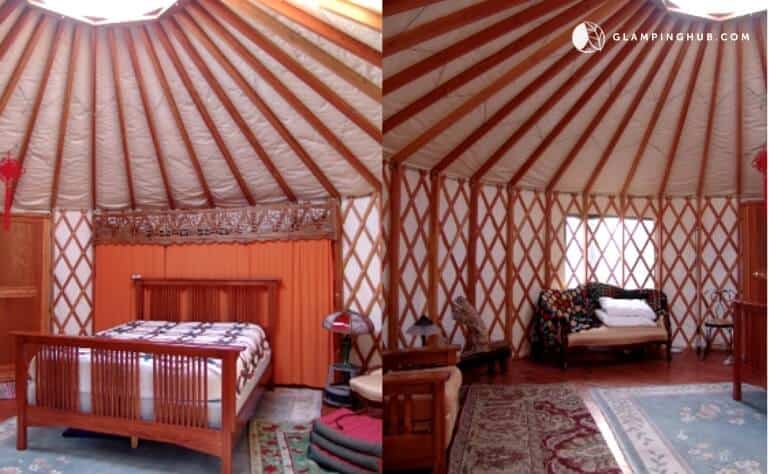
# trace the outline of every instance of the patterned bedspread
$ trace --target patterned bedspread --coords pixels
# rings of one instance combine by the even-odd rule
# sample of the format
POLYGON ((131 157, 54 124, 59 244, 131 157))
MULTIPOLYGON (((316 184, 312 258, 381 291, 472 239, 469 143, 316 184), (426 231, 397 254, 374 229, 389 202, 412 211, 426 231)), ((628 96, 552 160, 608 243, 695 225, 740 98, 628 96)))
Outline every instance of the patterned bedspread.
MULTIPOLYGON (((249 379, 253 377, 260 362, 265 356, 269 356, 270 348, 264 329, 255 324, 239 322, 179 322, 157 321, 134 321, 97 333, 97 336, 110 338, 144 340, 156 342, 166 342, 204 345, 209 344, 217 345, 238 346, 243 348, 239 355, 236 371, 238 375, 237 388, 238 396, 249 379)), ((217 392, 217 386, 221 387, 221 377, 222 361, 218 359, 208 359, 208 381, 219 380, 218 384, 209 383, 209 399, 220 396, 221 388, 217 392)), ((141 372, 145 372, 145 367, 152 371, 152 355, 143 354, 141 362, 141 372)))

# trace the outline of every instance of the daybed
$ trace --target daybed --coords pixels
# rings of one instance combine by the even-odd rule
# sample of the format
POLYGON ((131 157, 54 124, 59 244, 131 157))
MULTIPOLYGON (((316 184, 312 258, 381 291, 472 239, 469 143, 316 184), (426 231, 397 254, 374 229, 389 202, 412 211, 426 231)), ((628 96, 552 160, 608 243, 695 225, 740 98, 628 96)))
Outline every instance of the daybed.
POLYGON ((558 355, 562 367, 566 369, 568 355, 573 349, 593 347, 612 347, 665 346, 667 360, 671 360, 671 333, 670 318, 666 295, 661 291, 653 289, 629 290, 601 283, 588 283, 575 289, 561 290, 550 289, 541 291, 534 318, 534 329, 532 333, 533 353, 537 359, 549 353, 558 355), (609 327, 602 324, 594 314, 599 305, 599 298, 604 296, 619 299, 644 299, 656 314, 656 326, 632 327, 609 327))
POLYGON ((62 426, 132 437, 168 442, 220 457, 222 474, 231 474, 233 444, 247 424, 263 391, 272 381, 271 349, 276 320, 278 279, 246 280, 149 280, 135 279, 136 321, 109 330, 92 337, 78 337, 15 333, 16 375, 18 419, 17 450, 27 449, 27 426, 62 426), (263 298, 267 297, 266 312, 261 310, 263 298))

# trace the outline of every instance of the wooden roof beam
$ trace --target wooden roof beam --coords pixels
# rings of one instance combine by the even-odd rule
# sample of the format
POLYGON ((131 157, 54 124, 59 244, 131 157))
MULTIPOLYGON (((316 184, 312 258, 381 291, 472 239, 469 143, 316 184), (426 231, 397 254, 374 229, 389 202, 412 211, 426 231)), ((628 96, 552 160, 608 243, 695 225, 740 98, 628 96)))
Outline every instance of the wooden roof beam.
POLYGON ((65 88, 62 106, 62 113, 60 121, 54 163, 53 178, 49 202, 49 209, 55 209, 58 199, 59 185, 63 156, 64 144, 68 123, 76 65, 79 54, 80 43, 83 27, 80 25, 74 25, 70 43, 70 53, 65 83, 65 88))
POLYGON ((223 4, 238 16, 242 15, 249 18, 271 30, 271 35, 278 37, 309 56, 355 88, 377 102, 381 101, 382 93, 379 85, 372 82, 325 50, 284 24, 249 1, 235 0, 223 0, 223 4), (241 14, 235 11, 240 8, 241 14))
POLYGON ((437 3, 444 0, 383 0, 383 16, 391 16, 405 12, 423 8, 432 4, 437 3))
POLYGON ((382 31, 382 17, 381 13, 370 9, 355 3, 348 0, 319 0, 319 4, 321 8, 335 14, 346 18, 361 25, 377 31, 382 31))
POLYGON ((480 20, 512 8, 523 2, 520 0, 485 0, 480 3, 474 4, 425 23, 387 38, 383 42, 383 55, 387 57, 439 36, 456 30, 480 20))
POLYGON ((148 126, 164 188, 168 205, 170 209, 177 209, 177 204, 173 196, 166 166, 166 160, 158 138, 157 128, 150 103, 147 94, 144 78, 138 58, 135 45, 130 31, 124 31, 124 42, 126 43, 130 58, 130 62, 139 91, 144 114, 147 120, 148 126))
MULTIPOLYGON (((418 99, 386 120, 384 128, 386 132, 443 98, 450 92, 474 78, 518 52, 556 31, 590 11, 590 7, 595 1, 580 2, 580 3, 563 14, 552 19, 529 31, 508 46, 439 86, 431 92, 418 99)), ((494 82, 477 93, 451 112, 442 120, 430 127, 391 158, 398 162, 402 162, 446 129, 493 95, 509 85, 529 68, 563 46, 570 43, 571 31, 564 31, 555 38, 529 55, 503 74, 494 82)), ((611 0, 611 4, 616 5, 619 1, 611 0)))
POLYGON ((642 139, 639 145, 623 184, 620 195, 624 196, 628 194, 628 190, 635 174, 637 170, 642 157, 651 138, 654 129, 658 122, 661 113, 667 101, 669 94, 687 51, 687 44, 683 43, 680 48, 673 65, 670 69, 663 89, 659 95, 652 115, 648 123, 642 139))
MULTIPOLYGON (((10 0, 3 3, 0 7, 0 24, 2 24, 19 5, 21 3, 17 0, 10 0)), ((2 50, 1 55, 6 51, 2 50)))
MULTIPOLYGON (((528 119, 511 134, 506 141, 497 148, 472 176, 475 179, 481 180, 499 161, 524 135, 542 119, 543 115, 562 99, 570 91, 579 84, 581 79, 597 66, 606 55, 616 47, 617 43, 613 42, 607 44, 603 51, 603 56, 593 55, 584 63, 544 102, 531 114, 528 119)), ((629 2, 625 6, 616 12, 605 24, 614 28, 629 29, 642 20, 637 19, 639 14, 645 11, 640 8, 642 4, 629 2), (622 21, 621 27, 616 25, 622 21)), ((569 54, 583 54, 570 49, 569 54)), ((604 17, 601 15, 592 15, 596 17, 604 17)))
MULTIPOLYGON (((43 15, 39 15, 31 35, 27 40, 23 51, 16 63, 10 77, 6 83, 3 92, 0 96, 0 115, 4 111, 15 89, 36 45, 40 38, 43 28, 43 15)), ((10 45, 17 37, 21 29, 30 19, 32 14, 30 10, 26 10, 5 37, 0 46, 4 46, 10 45)), ((7 50, 8 49, 0 49, 0 60, 7 50)))
POLYGON ((112 62, 113 79, 118 115, 118 119, 121 143, 123 154, 125 171, 128 188, 130 209, 136 209, 137 205, 135 196, 132 171, 130 161, 130 157, 128 145, 128 134, 125 122, 123 103, 120 86, 120 69, 117 50, 114 33, 114 28, 110 27, 107 31, 108 46, 110 50, 110 55, 112 62))
MULTIPOLYGON (((249 84, 247 80, 225 56, 219 48, 211 39, 205 29, 187 11, 177 15, 181 21, 185 23, 186 31, 192 32, 237 85, 241 90, 251 101, 290 147, 317 180, 332 197, 339 198, 340 194, 309 154, 286 127, 265 102, 249 84)), ((230 37, 221 37, 230 45, 235 39, 230 37)))
MULTIPOLYGON (((509 115, 525 101, 576 59, 584 57, 584 55, 570 47, 566 52, 545 71, 535 78, 514 97, 497 110, 494 114, 443 157, 432 170, 435 173, 442 173, 464 153, 509 115)), ((558 96, 550 98, 548 104, 554 103, 572 87, 577 84, 578 80, 599 62, 600 57, 596 54, 580 67, 573 76, 576 78, 561 88, 558 96)), ((631 15, 632 9, 620 9, 610 18, 602 21, 602 25, 609 30, 613 30, 622 19, 631 15)), ((476 179, 480 179, 486 171, 474 174, 476 179)), ((611 49, 610 44, 607 49, 611 49)))
POLYGON ((161 21, 162 27, 171 31, 186 52, 206 81, 209 86, 214 92, 253 149, 259 159, 290 201, 297 201, 296 196, 290 188, 268 154, 259 142, 251 128, 242 116, 195 48, 188 37, 186 32, 180 27, 175 19, 161 21))
MULTIPOLYGON (((513 30, 536 21, 541 17, 563 6, 573 2, 575 0, 556 0, 552 2, 540 2, 495 23, 401 70, 383 80, 383 94, 387 95, 416 80, 428 73, 437 69, 477 49, 499 37, 509 33, 513 30)), ((401 123, 394 120, 387 124, 386 131, 401 123)), ((505 56, 507 52, 499 52, 500 57, 505 56)))
MULTIPOLYGON (((381 184, 379 180, 358 158, 303 102, 297 98, 291 90, 253 55, 250 51, 237 41, 233 41, 229 43, 240 56, 250 67, 273 87, 301 117, 311 125, 327 142, 333 148, 376 190, 380 189, 381 184)), ((208 12, 200 17, 205 21, 208 29, 223 37, 232 37, 225 27, 213 16, 208 12)))
POLYGON ((260 3, 274 11, 307 29, 375 66, 381 67, 382 61, 381 53, 375 49, 341 31, 325 22, 284 0, 256 0, 260 3))
MULTIPOLYGON (((559 167, 547 184, 546 188, 547 192, 551 192, 572 164, 592 134, 599 125, 631 79, 639 70, 643 62, 652 50, 648 45, 644 45, 624 73, 622 77, 615 85, 607 98, 593 117, 569 152, 565 156, 559 167)), ((645 78, 610 140, 601 155, 589 178, 588 184, 584 188, 584 192, 592 187, 609 158, 615 146, 642 97, 646 89, 654 76, 654 72, 650 72, 645 78)), ((656 59, 651 71, 659 67, 666 52, 671 48, 662 48, 656 59)), ((657 32, 664 22, 662 15, 651 29, 657 32)), ((601 76, 607 74, 603 71, 601 76)))
MULTIPOLYGON (((51 45, 49 51, 42 74, 37 85, 37 90, 35 98, 33 102, 29 119, 23 136, 21 142, 17 157, 19 166, 23 168, 26 158, 32 136, 49 79, 54 60, 59 47, 61 43, 61 38, 63 31, 63 21, 57 21, 55 31, 51 41, 51 45)), ((15 193, 18 187, 19 181, 16 181, 11 184, 10 195, 10 205, 13 205, 15 198, 15 193)), ((44 22, 46 26, 51 20, 47 19, 44 22)))
POLYGON ((159 81, 175 123, 179 131, 197 178, 207 202, 209 208, 215 207, 215 201, 203 171, 201 164, 183 120, 179 111, 178 106, 173 96, 169 83, 160 63, 155 47, 149 37, 146 28, 140 28, 138 33, 149 56, 153 65, 154 70, 159 81))
MULTIPOLYGON (((569 110, 551 130, 536 149, 515 173, 509 182, 511 186, 515 186, 539 159, 556 138, 610 77, 631 51, 636 44, 628 42, 615 55, 596 81, 591 84, 581 95, 569 110)), ((645 31, 661 17, 662 13, 649 7, 646 12, 641 15, 645 19, 637 30, 645 31)), ((494 156, 499 156, 497 151, 494 156)), ((500 156, 505 155, 506 150, 500 156)))
MULTIPOLYGON (((714 121, 720 77, 723 52, 723 41, 717 41, 716 61, 714 71, 712 88, 710 98, 709 108, 703 152, 699 172, 699 176, 696 195, 699 197, 703 196, 705 182, 706 172, 708 168, 708 163, 710 155, 710 149, 713 135, 714 121)), ((720 25, 719 32, 721 33, 722 29, 720 25)))
MULTIPOLYGON (((199 3, 205 4, 207 10, 226 20, 229 24, 261 49, 267 53, 328 102, 350 120, 356 126, 377 142, 382 142, 382 134, 381 130, 335 92, 331 88, 302 66, 292 57, 247 23, 238 15, 216 2, 209 0, 203 0, 199 3)), ((238 3, 234 0, 228 0, 233 3, 238 3)), ((199 9, 195 11, 201 12, 205 10, 199 9)))
MULTIPOLYGON (((664 173, 657 194, 662 197, 665 193, 673 163, 681 138, 687 115, 697 79, 704 55, 707 42, 701 41, 696 54, 695 63, 691 70, 687 88, 685 90, 685 95, 677 124, 673 141, 669 150, 664 169, 664 173)), ((704 24, 703 31, 707 28, 704 24)))
MULTIPOLYGON (((152 27, 156 36, 159 40, 172 63, 177 73, 182 81, 198 112, 201 116, 225 161, 246 201, 252 206, 257 203, 251 191, 245 181, 233 157, 221 136, 216 125, 209 114, 205 105, 202 101, 178 55, 172 45, 165 31, 156 24, 153 24, 152 27)), ((149 25, 144 25, 145 31, 149 33, 149 25)))

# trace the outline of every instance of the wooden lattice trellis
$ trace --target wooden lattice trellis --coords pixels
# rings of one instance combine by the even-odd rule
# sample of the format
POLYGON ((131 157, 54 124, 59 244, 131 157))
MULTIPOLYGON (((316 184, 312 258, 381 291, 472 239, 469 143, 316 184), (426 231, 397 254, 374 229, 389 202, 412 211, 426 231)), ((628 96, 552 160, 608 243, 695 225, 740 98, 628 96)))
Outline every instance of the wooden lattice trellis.
POLYGON ((496 341, 508 339, 504 329, 507 327, 505 305, 506 293, 505 270, 507 250, 506 225, 507 211, 509 207, 507 192, 503 186, 482 186, 479 193, 478 212, 478 234, 476 254, 478 280, 474 286, 476 293, 475 306, 487 324, 491 340, 496 341))
POLYGON ((551 193, 550 198, 546 201, 551 203, 549 215, 550 228, 549 237, 550 243, 548 251, 550 267, 546 272, 546 286, 554 288, 565 288, 574 287, 585 281, 585 252, 578 261, 569 262, 567 258, 567 251, 571 248, 582 248, 585 237, 583 225, 567 226, 567 216, 583 216, 583 205, 582 198, 575 194, 551 193))
POLYGON ((352 357, 355 362, 366 369, 381 366, 381 337, 383 297, 382 272, 382 259, 383 249, 381 215, 381 200, 378 193, 368 197, 344 199, 341 204, 342 234, 343 293, 344 307, 357 311, 369 316, 375 323, 377 330, 373 335, 358 336, 355 341, 352 357))
POLYGON ((656 286, 657 276, 656 272, 658 223, 656 218, 658 214, 658 200, 651 198, 635 198, 625 198, 623 214, 623 286, 630 288, 652 288, 656 286))
POLYGON ((93 331, 93 310, 94 306, 93 295, 94 268, 93 225, 91 213, 83 211, 54 211, 52 233, 53 231, 52 306, 51 331, 56 334, 79 335, 90 335, 93 331))
POLYGON ((588 281, 597 281, 619 286, 623 286, 623 226, 620 218, 622 205, 618 196, 589 196, 587 200, 586 221, 586 241, 587 251, 586 268, 588 281))

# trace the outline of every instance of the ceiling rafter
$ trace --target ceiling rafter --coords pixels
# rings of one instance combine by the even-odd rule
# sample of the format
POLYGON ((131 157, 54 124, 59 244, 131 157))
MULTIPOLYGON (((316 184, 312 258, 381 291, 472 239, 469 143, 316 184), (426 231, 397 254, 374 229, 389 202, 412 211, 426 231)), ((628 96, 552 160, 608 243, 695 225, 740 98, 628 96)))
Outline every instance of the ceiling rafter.
MULTIPOLYGON (((649 68, 635 95, 618 124, 610 140, 604 149, 597 164, 583 188, 582 194, 590 194, 595 183, 599 176, 602 172, 627 126, 630 120, 635 113, 644 96, 648 91, 654 79, 672 48, 662 47, 657 56, 649 68)), ((680 31, 684 21, 679 18, 669 31, 673 32, 680 31)), ((553 188, 553 184, 548 187, 553 188)))
POLYGON ((423 8, 432 4, 444 1, 442 0, 383 0, 383 16, 391 16, 405 12, 423 8))
POLYGON ((477 3, 453 12, 387 38, 383 42, 383 55, 387 57, 439 36, 459 29, 472 23, 512 8, 524 1, 522 0, 485 0, 480 3, 477 3))
POLYGON ((131 162, 128 145, 128 134, 125 120, 123 103, 120 86, 120 69, 117 50, 113 28, 107 28, 107 39, 112 66, 113 80, 117 110, 121 144, 123 155, 124 166, 129 195, 129 199, 130 209, 136 209, 137 205, 134 188, 133 175, 131 167, 131 162))
MULTIPOLYGON (((534 111, 524 123, 520 126, 486 159, 473 175, 473 179, 481 180, 529 130, 537 124, 543 116, 549 110, 570 91, 579 84, 581 79, 591 72, 602 61, 601 57, 594 55, 585 62, 544 102, 534 111)), ((625 7, 619 10, 610 18, 610 22, 624 22, 619 28, 626 29, 641 21, 632 16, 642 11, 640 3, 627 3, 625 7)), ((617 43, 612 42, 606 45, 603 51, 605 56, 615 48, 617 43)), ((614 25, 609 22, 605 22, 610 27, 614 25)), ((595 15, 603 18, 605 15, 595 15)))
MULTIPOLYGON (((17 158, 20 167, 23 167, 26 160, 32 135, 35 128, 39 112, 46 89, 55 57, 61 42, 61 36, 63 32, 63 22, 57 21, 49 50, 40 80, 37 86, 37 90, 25 131, 22 138, 17 158)), ((20 181, 14 181, 11 185, 9 198, 11 207, 15 200, 15 194, 20 181)), ((46 25, 52 21, 47 19, 43 22, 46 25)))
MULTIPOLYGON (((17 61, 11 75, 6 84, 0 99, 0 114, 2 114, 9 101, 39 39, 43 29, 42 27, 44 18, 40 14, 37 19, 31 36, 28 38, 21 56, 17 61)), ((5 40, 8 39, 9 46, 14 41, 23 26, 25 26, 31 17, 31 10, 26 10, 21 20, 15 24, 13 28, 19 27, 18 30, 11 30, 6 36, 0 46, 5 46, 5 40)), ((0 57, 1 59, 6 50, 0 50, 0 57)))
POLYGON ((98 52, 97 29, 92 27, 90 31, 91 55, 91 102, 90 106, 91 125, 90 148, 90 164, 91 204, 91 208, 97 210, 97 176, 96 153, 97 113, 97 76, 98 52))
MULTIPOLYGON (((662 196, 665 192, 675 156, 681 139, 683 129, 685 124, 693 93, 705 52, 706 41, 701 41, 696 54, 695 63, 692 69, 687 88, 685 91, 685 96, 679 116, 674 137, 667 157, 663 176, 657 194, 662 196)), ((703 25, 704 34, 708 26, 703 25)))
POLYGON ((735 122, 736 126, 735 135, 736 144, 735 155, 736 193, 739 199, 743 193, 743 119, 743 50, 741 41, 735 41, 736 68, 736 77, 735 98, 736 102, 735 113, 735 122))
POLYGON ((170 88, 167 78, 163 70, 158 57, 157 52, 145 28, 140 28, 137 31, 150 58, 154 69, 175 122, 176 126, 179 131, 197 178, 207 202, 209 208, 215 207, 215 201, 203 171, 201 164, 179 110, 170 88))
MULTIPOLYGON (((663 89, 659 95, 655 108, 639 145, 623 184, 620 195, 624 196, 628 194, 628 190, 647 146, 652 136, 652 133, 656 126, 661 113, 667 101, 669 94, 687 51, 687 43, 683 43, 680 48, 673 65, 670 69, 663 89)), ((692 25, 690 22, 687 29, 689 30, 692 25)))
POLYGON ((68 125, 69 116, 76 65, 79 54, 81 36, 84 27, 76 24, 72 29, 72 33, 70 43, 71 47, 66 76, 64 96, 62 106, 62 114, 59 127, 54 163, 53 178, 49 200, 49 208, 52 209, 56 208, 58 198, 60 177, 62 164, 65 138, 68 125))
POLYGON ((6 20, 10 14, 14 12, 19 5, 19 0, 10 0, 0 5, 0 24, 6 20))
POLYGON ((232 10, 239 8, 248 17, 269 29, 272 34, 298 49, 309 56, 352 86, 373 100, 380 103, 382 96, 380 87, 317 45, 250 2, 234 0, 223 0, 223 4, 232 10))
MULTIPOLYGON (((294 152, 328 193, 337 199, 341 196, 334 186, 305 149, 301 145, 273 111, 250 85, 240 72, 225 56, 208 35, 189 12, 177 14, 181 21, 185 22, 189 29, 198 39, 240 88, 294 152)), ((229 44, 231 38, 227 37, 224 40, 229 44)))
POLYGON ((378 143, 382 141, 382 131, 357 110, 343 99, 327 85, 313 74, 308 71, 288 54, 263 35, 234 12, 211 0, 203 0, 199 3, 204 4, 209 12, 214 12, 269 55, 292 73, 350 120, 356 126, 378 143))
MULTIPOLYGON (((639 69, 651 51, 651 47, 645 45, 626 69, 621 79, 617 81, 612 90, 592 118, 576 142, 561 162, 555 173, 546 185, 546 191, 551 192, 577 157, 596 128, 604 118, 634 75, 639 69)), ((599 161, 593 170, 589 178, 589 184, 586 188, 591 187, 609 158, 615 145, 626 127, 619 125, 627 123, 639 102, 648 83, 643 83, 639 88, 636 95, 608 144, 603 151, 599 161)), ((657 31, 666 23, 664 15, 658 15, 655 24, 651 26, 651 31, 657 31)), ((668 48, 662 48, 654 65, 658 67, 668 48)), ((651 82, 653 74, 647 76, 651 82)), ((602 76, 608 73, 603 71, 602 76)))
MULTIPOLYGON (((442 173, 464 153, 509 115, 533 94, 575 60, 585 55, 571 48, 546 70, 534 79, 513 98, 507 102, 489 118, 449 152, 432 169, 433 173, 442 173)), ((582 76, 600 60, 599 56, 594 56, 581 66, 574 75, 574 79, 569 86, 562 86, 561 92, 566 93, 582 76)), ((602 21, 603 26, 609 30, 614 29, 617 24, 630 14, 632 10, 623 8, 615 12, 611 18, 602 21)), ((487 171, 474 174, 475 179, 480 179, 487 171)), ((600 16, 598 9, 592 16, 600 16)), ((555 102, 557 98, 552 98, 548 101, 555 102)), ((627 6, 632 4, 628 1, 627 6)))
MULTIPOLYGON (((765 87, 767 88, 767 65, 766 60, 767 60, 765 48, 765 35, 762 29, 762 24, 760 15, 753 17, 754 29, 754 35, 757 40, 755 41, 757 45, 759 58, 762 69, 765 87)), ((767 14, 765 13, 765 18, 767 14)))
MULTIPOLYGON (((546 15, 563 6, 574 2, 574 0, 556 0, 554 1, 543 1, 503 19, 471 35, 395 73, 383 80, 383 94, 387 95, 431 72, 477 49, 499 37, 509 33, 513 30, 535 21, 542 16, 546 15)), ((388 123, 386 130, 398 125, 396 121, 388 123)))
POLYGON ((381 67, 382 62, 381 53, 370 46, 350 36, 327 23, 284 0, 256 0, 260 3, 274 11, 322 37, 373 65, 381 67))
MULTIPOLYGON (((385 131, 392 129, 395 123, 401 123, 408 118, 415 115, 447 95, 451 91, 481 74, 526 47, 560 29, 570 22, 587 13, 597 1, 584 1, 563 14, 542 24, 520 37, 511 44, 444 83, 385 120, 385 131)), ((441 133, 452 124, 496 93, 506 87, 526 70, 538 61, 570 42, 571 31, 563 31, 556 38, 538 49, 503 74, 497 80, 474 95, 450 113, 442 120, 430 127, 419 136, 395 154, 392 159, 397 162, 403 162, 417 150, 441 133)), ((616 4, 620 1, 610 0, 610 4, 616 4)))
MULTIPOLYGON (((702 157, 699 169, 699 175, 697 187, 696 196, 700 197, 703 195, 703 191, 705 184, 705 178, 709 163, 709 158, 711 154, 711 145, 713 134, 714 122, 714 118, 716 107, 720 76, 722 72, 721 67, 723 55, 723 41, 717 41, 716 62, 714 71, 712 88, 709 103, 709 109, 706 128, 706 133, 702 157)), ((719 34, 723 29, 720 25, 719 34)))
POLYGON ((172 210, 177 208, 177 204, 174 198, 166 166, 167 160, 158 139, 157 127, 153 115, 152 107, 150 106, 143 74, 141 68, 131 33, 123 30, 123 38, 128 50, 130 60, 130 64, 133 71, 134 78, 137 84, 143 111, 143 115, 145 115, 158 166, 161 176, 168 205, 172 210))
MULTIPOLYGON (((381 185, 380 181, 336 135, 300 100, 292 93, 290 89, 267 68, 246 48, 235 40, 231 45, 240 56, 250 67, 273 87, 293 108, 306 121, 375 189, 379 189, 381 185)), ((208 27, 216 31, 221 37, 233 37, 216 18, 209 14, 200 16, 206 21, 208 27)))
MULTIPOLYGON (((235 161, 220 134, 217 127, 208 112, 184 67, 180 59, 172 45, 165 31, 156 24, 153 24, 152 28, 156 36, 162 44, 165 51, 174 66, 176 72, 182 81, 198 112, 201 116, 233 176, 241 192, 248 203, 253 206, 257 203, 251 191, 248 187, 235 161)), ((145 29, 149 34, 149 26, 145 24, 145 29)))
POLYGON ((169 29, 198 69, 211 89, 212 89, 253 149, 262 163, 290 201, 297 201, 297 197, 288 185, 278 169, 262 146, 245 120, 197 51, 185 32, 179 26, 175 18, 161 22, 162 29, 169 29))
MULTIPOLYGON (((634 44, 629 42, 624 45, 615 55, 610 62, 601 72, 596 81, 587 88, 542 141, 536 149, 515 173, 508 183, 512 186, 516 186, 523 177, 540 158, 548 147, 552 144, 555 139, 610 77, 614 70, 624 61, 628 54, 632 51, 634 44)), ((650 8, 640 16, 645 19, 637 29, 644 31, 660 16, 660 12, 657 12, 650 8)))
POLYGON ((380 13, 348 0, 319 0, 320 7, 335 14, 346 18, 361 25, 377 31, 382 31, 382 16, 380 13))

